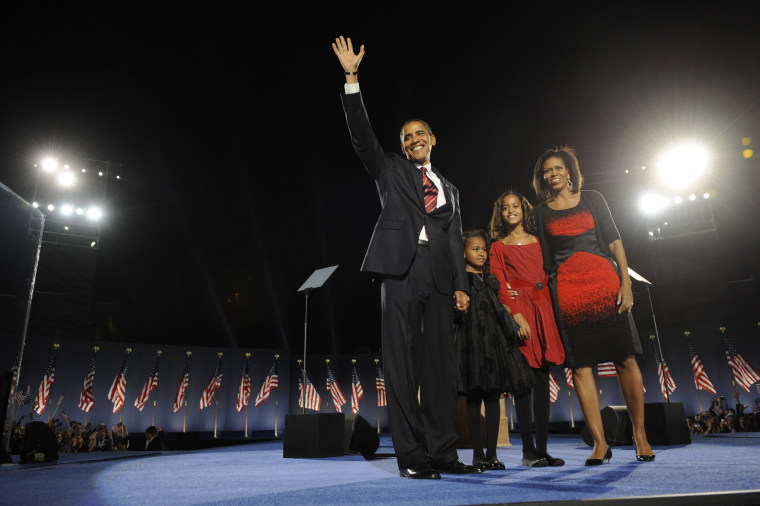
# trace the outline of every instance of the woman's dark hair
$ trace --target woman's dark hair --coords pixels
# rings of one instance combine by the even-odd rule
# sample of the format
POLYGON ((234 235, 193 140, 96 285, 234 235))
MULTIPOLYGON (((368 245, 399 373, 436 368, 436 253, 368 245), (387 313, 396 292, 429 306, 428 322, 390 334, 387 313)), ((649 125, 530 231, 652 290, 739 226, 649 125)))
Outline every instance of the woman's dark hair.
POLYGON ((560 148, 549 149, 540 156, 535 164, 532 185, 537 197, 542 201, 546 200, 551 196, 550 187, 544 178, 544 163, 551 158, 556 157, 562 159, 570 174, 570 180, 572 184, 572 193, 576 193, 581 190, 583 183, 583 177, 580 170, 577 155, 574 149, 568 146, 564 146, 560 148))
POLYGON ((489 225, 489 233, 491 240, 500 240, 508 234, 508 228, 506 223, 502 216, 503 199, 509 195, 515 195, 520 201, 523 214, 523 227, 526 232, 533 235, 537 234, 535 223, 533 208, 529 201, 521 194, 511 190, 507 190, 500 195, 493 205, 493 210, 489 225))
MULTIPOLYGON (((467 245, 468 241, 473 238, 481 238, 484 242, 484 244, 488 250, 491 242, 488 237, 487 233, 482 229, 475 229, 473 230, 469 230, 463 231, 462 235, 463 241, 463 250, 467 245)), ((487 275, 490 271, 490 259, 487 255, 483 271, 487 275)))

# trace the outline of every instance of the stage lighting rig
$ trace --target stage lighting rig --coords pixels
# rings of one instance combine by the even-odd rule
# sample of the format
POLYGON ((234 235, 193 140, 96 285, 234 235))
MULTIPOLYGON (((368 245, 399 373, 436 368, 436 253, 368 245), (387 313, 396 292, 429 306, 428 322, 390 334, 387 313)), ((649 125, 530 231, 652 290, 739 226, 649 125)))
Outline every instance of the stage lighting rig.
POLYGON ((110 162, 85 159, 62 160, 57 157, 49 156, 33 166, 38 170, 32 203, 35 208, 42 209, 46 216, 43 242, 91 248, 98 248, 100 241, 100 233, 107 204, 107 188, 120 178, 121 165, 110 162))

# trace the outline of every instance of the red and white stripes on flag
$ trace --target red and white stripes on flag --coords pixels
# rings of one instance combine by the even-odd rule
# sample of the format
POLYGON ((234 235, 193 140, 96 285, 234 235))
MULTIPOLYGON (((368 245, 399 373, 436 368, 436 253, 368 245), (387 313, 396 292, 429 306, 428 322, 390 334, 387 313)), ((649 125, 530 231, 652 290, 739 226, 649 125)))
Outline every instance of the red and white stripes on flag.
POLYGON ((334 406, 337 412, 341 412, 341 407, 346 403, 346 399, 335 378, 328 364, 327 366, 327 372, 326 387, 327 391, 331 393, 332 398, 334 406))
POLYGON ((384 375, 382 370, 379 366, 377 369, 376 383, 377 395, 377 406, 380 407, 387 406, 386 391, 385 380, 384 375))
POLYGON ((560 391, 560 387, 557 381, 550 370, 549 373, 549 383, 550 399, 551 403, 557 402, 559 391, 560 391))
POLYGON ((705 372, 703 364, 694 350, 693 344, 690 341, 689 346, 689 353, 691 365, 696 387, 699 390, 707 391, 713 394, 716 394, 716 390, 705 372))
MULTIPOLYGON (((271 390, 278 388, 278 379, 277 362, 275 362, 268 373, 255 400, 255 407, 258 407, 262 404, 269 398, 271 390)), ((300 379, 299 384, 300 386, 300 379)), ((299 405, 300 407, 300 400, 299 405)))
POLYGON ((159 354, 152 370, 143 387, 134 403, 135 407, 141 412, 149 399, 151 392, 158 386, 158 373, 161 355, 159 354))
POLYGON ((352 413, 355 414, 359 411, 359 403, 364 394, 355 365, 354 365, 352 369, 352 395, 351 397, 352 413))
POLYGON ((215 392, 220 388, 222 379, 221 364, 222 358, 220 355, 215 369, 206 386, 202 394, 199 404, 201 410, 211 405, 215 392))
POLYGON ((29 402, 31 389, 30 385, 28 385, 25 393, 20 390, 16 391, 14 395, 16 401, 19 407, 20 407, 29 402))
POLYGON ((86 374, 78 403, 78 407, 87 413, 91 412, 94 406, 94 396, 93 385, 95 373, 95 368, 97 356, 97 351, 93 351, 93 353, 88 370, 86 374))
POLYGON ((185 399, 187 389, 189 385, 189 364, 190 356, 188 355, 186 359, 186 362, 184 370, 174 398, 173 411, 174 413, 178 413, 182 408, 183 403, 185 399))
POLYGON ((569 388, 574 389, 574 385, 573 378, 572 370, 569 368, 564 368, 566 380, 566 382, 569 388))
POLYGON ((606 363, 601 363, 597 365, 598 375, 600 377, 616 377, 617 375, 615 365, 611 362, 604 362, 606 363))
POLYGON ((653 349, 655 361, 656 361, 659 384, 664 401, 668 399, 670 394, 674 392, 677 387, 670 374, 669 369, 663 357, 661 357, 657 343, 653 342, 653 349))
POLYGON ((320 411, 321 405, 321 399, 314 386, 301 367, 301 375, 299 378, 299 393, 298 406, 317 411, 320 411), (305 383, 305 397, 304 394, 304 381, 305 383))
POLYGON ((12 372, 11 384, 10 389, 9 398, 13 398, 15 393, 18 381, 20 369, 20 357, 21 356, 17 355, 11 370, 12 372))
POLYGON ((45 411, 50 392, 51 389, 54 383, 55 373, 55 361, 57 348, 55 349, 52 354, 46 371, 39 386, 35 401, 34 411, 40 416, 45 411))
POLYGON ((733 372, 736 384, 742 387, 747 392, 749 392, 751 385, 760 380, 760 374, 749 362, 742 354, 738 353, 733 344, 724 333, 723 340, 728 363, 733 372))
POLYGON ((247 357, 245 364, 236 400, 236 411, 240 412, 248 406, 249 401, 251 394, 251 383, 249 371, 249 365, 250 359, 247 357))
POLYGON ((116 413, 123 407, 125 396, 127 377, 127 372, 129 353, 127 353, 121 368, 117 374, 109 390, 107 398, 113 403, 113 413, 116 413))

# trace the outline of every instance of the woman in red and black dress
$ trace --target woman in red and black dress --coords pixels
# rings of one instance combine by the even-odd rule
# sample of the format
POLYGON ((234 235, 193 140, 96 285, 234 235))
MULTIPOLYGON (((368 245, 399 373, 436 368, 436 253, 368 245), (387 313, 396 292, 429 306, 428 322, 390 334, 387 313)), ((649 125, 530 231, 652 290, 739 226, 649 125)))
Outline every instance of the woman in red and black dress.
POLYGON ((537 233, 543 249, 545 269, 551 274, 549 283, 558 324, 565 346, 566 358, 565 365, 573 370, 573 379, 580 404, 595 445, 586 465, 597 465, 611 458, 611 452, 604 435, 592 366, 599 363, 614 362, 620 386, 632 422, 638 460, 651 461, 655 457, 647 440, 644 423, 643 381, 634 355, 643 353, 630 311, 634 303, 626 256, 620 237, 605 200, 597 191, 580 191, 583 181, 575 151, 568 147, 545 151, 536 162, 533 179, 533 187, 542 203, 536 207, 537 233))

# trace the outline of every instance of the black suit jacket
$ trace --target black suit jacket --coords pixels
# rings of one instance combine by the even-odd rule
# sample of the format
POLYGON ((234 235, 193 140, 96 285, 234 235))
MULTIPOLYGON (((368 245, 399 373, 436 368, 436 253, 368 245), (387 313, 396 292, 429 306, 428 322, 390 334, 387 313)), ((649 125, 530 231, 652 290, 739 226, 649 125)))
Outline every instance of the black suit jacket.
POLYGON ((446 198, 446 204, 429 213, 425 212, 421 172, 413 162, 395 153, 386 154, 375 137, 360 93, 352 94, 342 93, 342 99, 353 146, 368 172, 375 180, 382 208, 360 270, 391 276, 402 276, 408 271, 415 253, 419 235, 423 225, 427 228, 435 286, 442 293, 452 293, 456 290, 469 291, 464 266, 460 210, 458 190, 433 167, 433 171, 441 181, 446 198))

